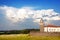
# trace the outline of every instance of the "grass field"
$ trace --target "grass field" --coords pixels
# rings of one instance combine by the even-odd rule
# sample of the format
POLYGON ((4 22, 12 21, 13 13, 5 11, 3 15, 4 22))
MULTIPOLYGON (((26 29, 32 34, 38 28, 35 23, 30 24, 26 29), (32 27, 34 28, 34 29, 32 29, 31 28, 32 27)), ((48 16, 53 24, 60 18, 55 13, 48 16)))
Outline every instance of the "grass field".
POLYGON ((0 35, 0 40, 60 40, 60 37, 54 36, 55 37, 47 36, 30 36, 27 34, 14 34, 10 35, 0 35))

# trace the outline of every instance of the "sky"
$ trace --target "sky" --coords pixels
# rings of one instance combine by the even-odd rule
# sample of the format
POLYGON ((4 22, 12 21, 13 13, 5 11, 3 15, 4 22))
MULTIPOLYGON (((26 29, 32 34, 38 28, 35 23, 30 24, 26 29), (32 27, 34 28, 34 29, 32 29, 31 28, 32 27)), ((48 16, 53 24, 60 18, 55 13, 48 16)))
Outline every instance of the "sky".
POLYGON ((15 30, 28 29, 39 29, 40 24, 39 26, 40 22, 41 17, 44 21, 45 25, 51 24, 55 25, 60 26, 60 0, 0 0, 0 30, 15 30))

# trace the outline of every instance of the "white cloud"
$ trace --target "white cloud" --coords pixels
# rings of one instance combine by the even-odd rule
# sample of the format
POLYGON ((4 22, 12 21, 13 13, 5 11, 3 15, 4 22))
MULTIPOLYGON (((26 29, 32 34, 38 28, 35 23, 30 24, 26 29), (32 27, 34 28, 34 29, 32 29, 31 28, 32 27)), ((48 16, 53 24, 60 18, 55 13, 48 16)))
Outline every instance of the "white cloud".
POLYGON ((34 22, 39 22, 40 18, 44 18, 42 19, 46 20, 44 19, 49 20, 60 20, 60 17, 57 15, 60 13, 55 12, 54 9, 50 9, 44 10, 46 9, 40 10, 35 10, 31 8, 33 7, 27 7, 17 8, 5 6, 1 7, 0 6, 0 10, 5 10, 2 12, 6 12, 3 14, 7 15, 5 17, 13 22, 23 21, 24 19, 32 17, 30 18, 34 19, 34 22))
POLYGON ((60 20, 60 17, 58 15, 60 14, 56 12, 52 9, 48 9, 46 10, 37 10, 34 15, 33 18, 36 20, 33 22, 39 22, 40 20, 38 19, 43 18, 45 20, 60 20))
MULTIPOLYGON (((28 14, 26 13, 26 9, 24 8, 18 9, 13 7, 3 6, 5 7, 0 7, 0 9, 5 10, 5 13, 3 13, 7 16, 5 17, 14 22, 21 21, 25 18, 28 18, 28 14)), ((4 12, 4 11, 3 10, 3 12, 4 12)))
POLYGON ((54 9, 50 9, 44 10, 46 9, 38 10, 34 10, 33 7, 24 7, 18 8, 5 6, 0 6, 0 30, 2 30, 6 29, 4 30, 8 29, 8 30, 12 29, 16 30, 14 29, 19 29, 32 28, 39 28, 39 24, 38 23, 40 22, 40 18, 43 18, 44 21, 47 25, 48 23, 55 24, 60 25, 60 14, 54 11, 54 9), (54 22, 54 20, 55 20, 55 21, 54 22), (56 20, 57 20, 57 21, 56 22, 56 20), (4 23, 3 24, 3 22, 4 22, 4 23), (57 24, 57 23, 58 23, 59 24, 57 24), (8 25, 7 26, 7 24, 8 24, 8 25))

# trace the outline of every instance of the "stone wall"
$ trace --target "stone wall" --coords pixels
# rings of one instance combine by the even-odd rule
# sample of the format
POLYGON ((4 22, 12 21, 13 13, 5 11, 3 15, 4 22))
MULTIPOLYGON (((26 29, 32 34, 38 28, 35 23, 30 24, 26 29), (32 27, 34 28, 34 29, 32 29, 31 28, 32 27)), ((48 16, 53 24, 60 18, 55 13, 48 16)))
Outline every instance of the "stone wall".
POLYGON ((51 32, 30 32, 30 35, 33 36, 60 36, 60 33, 57 33, 53 32, 55 33, 51 32))

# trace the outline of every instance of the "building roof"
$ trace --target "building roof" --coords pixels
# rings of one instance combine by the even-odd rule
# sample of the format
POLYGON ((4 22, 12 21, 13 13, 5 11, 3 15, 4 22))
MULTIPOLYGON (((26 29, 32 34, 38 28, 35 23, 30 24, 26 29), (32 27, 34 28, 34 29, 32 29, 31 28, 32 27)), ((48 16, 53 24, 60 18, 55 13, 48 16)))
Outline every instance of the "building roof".
POLYGON ((59 26, 48 24, 48 25, 44 27, 60 27, 60 26, 59 26))

